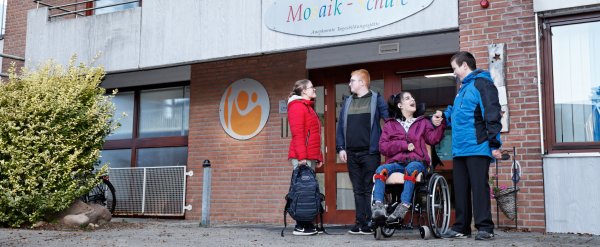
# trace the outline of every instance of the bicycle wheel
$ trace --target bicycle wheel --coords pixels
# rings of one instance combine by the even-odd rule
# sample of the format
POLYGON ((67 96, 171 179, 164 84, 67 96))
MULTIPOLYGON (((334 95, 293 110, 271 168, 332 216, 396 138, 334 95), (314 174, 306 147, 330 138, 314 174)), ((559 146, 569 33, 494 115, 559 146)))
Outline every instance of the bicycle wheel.
POLYGON ((92 188, 92 189, 83 202, 99 204, 107 208, 113 214, 116 206, 116 199, 114 186, 112 184, 107 178, 101 178, 103 182, 92 188))
POLYGON ((112 214, 114 213, 116 206, 116 196, 114 187, 111 182, 107 179, 103 179, 103 183, 105 184, 108 189, 109 190, 105 190, 106 200, 105 204, 107 208, 111 213, 112 214))

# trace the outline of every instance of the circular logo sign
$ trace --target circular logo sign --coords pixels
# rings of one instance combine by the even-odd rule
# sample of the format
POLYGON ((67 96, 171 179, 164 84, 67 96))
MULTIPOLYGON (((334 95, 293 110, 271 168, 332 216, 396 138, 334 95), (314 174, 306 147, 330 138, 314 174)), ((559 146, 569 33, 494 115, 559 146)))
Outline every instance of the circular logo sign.
POLYGON ((221 99, 219 111, 220 121, 223 128, 230 136, 236 139, 243 140, 249 139, 257 135, 263 128, 267 122, 270 110, 269 98, 266 89, 256 80, 246 78, 235 81, 227 87, 221 99))

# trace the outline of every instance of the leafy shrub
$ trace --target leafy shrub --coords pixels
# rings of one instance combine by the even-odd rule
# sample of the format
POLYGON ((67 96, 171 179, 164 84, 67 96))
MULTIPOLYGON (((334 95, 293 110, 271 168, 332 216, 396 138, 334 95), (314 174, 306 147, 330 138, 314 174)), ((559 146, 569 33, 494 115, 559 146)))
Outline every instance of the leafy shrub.
MULTIPOLYGON (((118 126, 111 118, 115 107, 110 101, 110 96, 105 96, 105 90, 99 87, 104 72, 102 68, 89 67, 83 64, 76 65, 74 57, 66 68, 53 62, 48 62, 36 71, 21 70, 21 75, 15 74, 15 69, 11 69, 8 81, 0 82, 0 225, 16 227, 35 223, 67 208, 77 198, 85 194, 99 181, 93 171, 106 136, 118 126)), ((103 167, 100 172, 104 172, 107 167, 103 167)))

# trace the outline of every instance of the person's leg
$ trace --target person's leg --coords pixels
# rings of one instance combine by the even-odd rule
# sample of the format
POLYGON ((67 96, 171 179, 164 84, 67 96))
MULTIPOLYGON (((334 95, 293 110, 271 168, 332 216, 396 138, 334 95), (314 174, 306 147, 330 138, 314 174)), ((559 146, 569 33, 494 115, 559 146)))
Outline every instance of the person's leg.
POLYGON ((473 198, 473 210, 475 223, 475 227, 480 231, 484 231, 489 233, 493 233, 494 225, 492 218, 491 211, 490 191, 488 182, 489 180, 489 166, 491 161, 490 157, 480 156, 467 157, 467 163, 473 198))
POLYGON ((405 178, 404 187, 401 196, 401 202, 406 205, 411 205, 413 192, 414 190, 417 175, 425 170, 424 165, 420 162, 411 162, 406 166, 405 171, 405 178))
POLYGON ((455 157, 453 160, 453 181, 455 204, 455 221, 453 225, 443 237, 448 238, 459 238, 466 237, 470 232, 466 232, 466 228, 470 228, 470 211, 469 213, 470 193, 468 175, 468 170, 466 164, 466 157, 455 157))
POLYGON ((377 202, 375 201, 383 202, 385 190, 385 180, 387 180, 392 173, 404 171, 404 167, 397 163, 388 163, 390 164, 385 164, 378 167, 375 172, 373 194, 373 198, 372 203, 377 202))
POLYGON ((362 183, 361 176, 361 170, 360 166, 359 159, 355 152, 347 151, 347 164, 349 176, 353 189, 354 200, 355 204, 355 221, 356 225, 349 232, 353 234, 356 234, 360 232, 361 223, 360 222, 361 214, 363 219, 365 218, 361 211, 359 211, 360 200, 362 199, 362 195, 360 193, 360 188, 362 183))
MULTIPOLYGON (((362 196, 361 205, 363 211, 363 215, 365 216, 364 220, 362 223, 364 227, 368 226, 372 219, 371 203, 372 199, 372 193, 374 184, 373 180, 373 176, 375 173, 377 168, 380 164, 380 154, 365 154, 362 158, 362 187, 361 192, 362 196)), ((368 228, 368 229, 370 233, 370 228, 368 228)))

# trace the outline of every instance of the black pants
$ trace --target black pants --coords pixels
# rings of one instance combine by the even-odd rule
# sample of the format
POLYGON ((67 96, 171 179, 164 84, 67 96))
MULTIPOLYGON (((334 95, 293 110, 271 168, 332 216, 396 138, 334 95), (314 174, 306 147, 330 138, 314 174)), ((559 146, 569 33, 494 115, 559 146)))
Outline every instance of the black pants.
POLYGON ((380 164, 380 154, 371 154, 367 151, 357 152, 353 152, 347 151, 347 162, 349 175, 353 188, 356 212, 356 223, 364 227, 366 227, 371 220, 371 204, 372 190, 374 185, 373 180, 373 176, 377 168, 380 164))
POLYGON ((490 188, 488 183, 489 177, 488 173, 491 160, 488 156, 469 156, 465 157, 455 157, 453 160, 453 179, 455 202, 455 210, 456 216, 454 225, 451 230, 468 235, 471 234, 471 220, 474 214, 475 226, 478 230, 493 233, 494 225, 491 213, 490 188))

